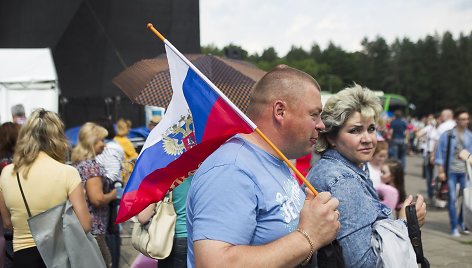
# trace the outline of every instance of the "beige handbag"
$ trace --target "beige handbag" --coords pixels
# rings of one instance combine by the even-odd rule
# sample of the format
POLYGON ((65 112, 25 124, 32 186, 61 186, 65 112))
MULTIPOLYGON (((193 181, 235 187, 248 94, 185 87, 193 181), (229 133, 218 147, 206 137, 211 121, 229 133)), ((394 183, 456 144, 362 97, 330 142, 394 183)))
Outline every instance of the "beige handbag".
POLYGON ((132 244, 136 250, 149 257, 156 259, 166 259, 170 254, 172 249, 176 222, 176 215, 172 200, 172 192, 170 192, 168 196, 164 197, 164 199, 156 204, 155 213, 147 224, 142 224, 137 221, 135 221, 132 233, 132 244))
POLYGON ((471 165, 467 160, 466 165, 469 182, 465 184, 469 186, 464 188, 463 193, 463 217, 465 225, 467 226, 469 230, 472 230, 472 187, 471 183, 472 175, 472 169, 471 165))

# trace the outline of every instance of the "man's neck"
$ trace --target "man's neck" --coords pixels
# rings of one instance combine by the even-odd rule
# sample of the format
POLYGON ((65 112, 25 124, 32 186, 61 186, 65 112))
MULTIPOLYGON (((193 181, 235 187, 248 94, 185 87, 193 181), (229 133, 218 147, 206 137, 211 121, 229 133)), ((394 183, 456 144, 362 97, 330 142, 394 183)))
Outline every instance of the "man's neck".
POLYGON ((253 133, 247 134, 241 134, 241 136, 249 142, 260 148, 265 151, 277 158, 280 158, 276 152, 273 149, 258 133, 254 132, 253 133))

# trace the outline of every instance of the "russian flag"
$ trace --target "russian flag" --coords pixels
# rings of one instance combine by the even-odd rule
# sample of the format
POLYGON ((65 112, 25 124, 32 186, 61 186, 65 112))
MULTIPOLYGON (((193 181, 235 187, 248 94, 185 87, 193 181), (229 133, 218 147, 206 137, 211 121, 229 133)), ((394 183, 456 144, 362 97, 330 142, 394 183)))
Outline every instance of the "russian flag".
POLYGON ((168 41, 164 40, 166 52, 170 70, 173 95, 165 115, 161 121, 150 133, 137 160, 136 164, 124 191, 117 217, 116 223, 123 222, 137 214, 150 204, 162 200, 168 191, 173 189, 181 183, 198 168, 199 164, 229 138, 238 133, 250 133, 257 127, 235 106, 168 41))

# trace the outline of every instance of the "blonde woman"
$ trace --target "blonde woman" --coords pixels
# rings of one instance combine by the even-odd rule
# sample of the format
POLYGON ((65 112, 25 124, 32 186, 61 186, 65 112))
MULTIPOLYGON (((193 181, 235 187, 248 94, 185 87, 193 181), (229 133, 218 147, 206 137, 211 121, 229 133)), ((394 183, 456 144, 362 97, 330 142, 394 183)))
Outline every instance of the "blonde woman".
MULTIPOLYGON (((321 133, 316 146, 317 151, 321 153, 321 158, 312 168, 307 177, 318 191, 329 191, 333 197, 339 199, 339 207, 341 227, 336 237, 341 246, 346 267, 374 267, 382 261, 371 245, 374 234, 376 223, 389 218, 393 219, 392 211, 381 203, 370 179, 365 164, 372 159, 377 143, 376 122, 382 110, 380 103, 374 92, 358 85, 354 85, 338 92, 329 98, 324 107, 321 117, 325 126, 325 131, 321 133)), ((420 226, 424 225, 426 213, 426 205, 422 196, 418 195, 416 202, 416 211, 420 226)), ((413 197, 409 195, 399 213, 399 219, 393 224, 407 233, 407 230, 403 223, 406 219, 405 206, 412 202, 413 197)), ((416 264, 416 259, 411 255, 397 259, 404 264, 397 263, 390 267, 406 267, 406 260, 416 264)))
POLYGON ((78 218, 85 232, 89 231, 91 227, 91 217, 88 211, 79 174, 75 168, 64 164, 69 147, 68 141, 64 135, 64 125, 56 114, 42 109, 33 112, 21 128, 13 157, 13 163, 3 169, 0 179, 0 208, 4 225, 14 229, 13 247, 14 251, 14 267, 46 267, 37 249, 27 223, 28 215, 19 187, 17 179, 17 173, 32 215, 36 215, 49 209, 69 199, 78 218))
POLYGON ((106 264, 110 268, 112 261, 110 251, 107 246, 105 238, 109 215, 109 208, 108 204, 112 201, 116 199, 116 190, 106 193, 103 192, 103 186, 105 182, 105 168, 96 162, 95 157, 103 151, 105 146, 104 140, 108 133, 106 129, 94 123, 84 123, 79 132, 78 142, 72 153, 72 162, 79 172, 81 178, 84 183, 87 200, 88 208, 92 216, 92 224, 91 231, 97 241, 106 264))

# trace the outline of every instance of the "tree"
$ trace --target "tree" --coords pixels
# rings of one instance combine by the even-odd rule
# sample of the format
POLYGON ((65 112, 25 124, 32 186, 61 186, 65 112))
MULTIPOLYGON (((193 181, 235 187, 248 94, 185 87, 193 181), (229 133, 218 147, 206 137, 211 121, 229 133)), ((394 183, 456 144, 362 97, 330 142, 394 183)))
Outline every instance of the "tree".
POLYGON ((298 47, 292 46, 290 51, 289 51, 285 57, 285 59, 289 62, 303 61, 304 60, 311 57, 309 55, 302 47, 298 47))
POLYGON ((455 104, 461 103, 462 93, 459 86, 459 82, 461 79, 460 75, 462 66, 461 65, 461 56, 459 51, 458 46, 450 32, 446 32, 442 37, 440 45, 440 51, 439 62, 441 67, 441 71, 439 74, 439 82, 441 86, 442 94, 442 98, 439 99, 441 107, 454 107, 455 104))
POLYGON ((223 56, 224 56, 224 54, 223 50, 219 49, 216 45, 212 44, 209 45, 201 47, 201 53, 205 55, 223 56))
POLYGON ((262 61, 273 62, 279 59, 279 58, 276 51, 275 51, 274 47, 269 47, 269 48, 264 50, 259 59, 260 60, 262 61))
MULTIPOLYGON (((329 65, 329 77, 330 77, 328 81, 332 81, 332 78, 335 77, 340 81, 334 88, 334 92, 338 91, 346 86, 351 85, 355 82, 359 82, 360 76, 359 78, 358 70, 361 66, 358 65, 355 54, 345 52, 342 48, 337 46, 330 42, 327 48, 321 53, 320 58, 320 62, 324 63, 329 65)), ((331 83, 331 87, 334 87, 333 83, 331 83)))
POLYGON ((260 68, 267 71, 279 64, 286 64, 306 72, 316 78, 323 90, 335 92, 356 82, 373 90, 381 90, 387 93, 397 93, 403 95, 416 106, 416 114, 420 115, 437 112, 446 107, 452 108, 462 105, 467 106, 472 110, 472 38, 472 31, 468 35, 462 34, 455 41, 451 33, 446 32, 441 36, 437 34, 433 36, 429 35, 415 43, 407 38, 397 39, 389 46, 382 37, 377 37, 372 42, 365 37, 361 43, 363 47, 362 51, 349 53, 332 43, 323 51, 315 42, 308 52, 301 47, 292 46, 290 51, 283 57, 279 57, 274 48, 270 47, 264 50, 260 56, 256 54, 250 55, 239 46, 231 44, 220 50, 214 44, 202 48, 202 53, 223 56, 226 48, 230 47, 240 50, 243 59, 251 61, 260 68))
MULTIPOLYGON (((462 100, 471 100, 472 98, 472 37, 472 30, 468 36, 461 33, 458 41, 458 45, 460 56, 460 67, 461 65, 459 76, 461 81, 458 81, 458 85, 462 90, 461 94, 462 96, 462 100)), ((472 111, 472 103, 469 101, 467 101, 463 104, 468 107, 470 113, 472 111)))
POLYGON ((413 96, 418 97, 417 90, 416 92, 417 87, 416 83, 417 75, 417 56, 416 48, 415 44, 411 42, 407 37, 401 40, 396 39, 391 47, 392 65, 392 74, 393 78, 391 82, 391 86, 393 91, 397 93, 405 96, 408 100, 412 100, 413 96))
POLYGON ((390 91, 394 90, 389 82, 393 80, 391 69, 391 64, 390 51, 389 47, 386 42, 383 38, 378 36, 375 41, 370 42, 366 37, 361 43, 364 49, 363 51, 366 56, 366 60, 364 68, 366 68, 364 73, 363 71, 364 78, 367 82, 369 87, 379 89, 386 91, 390 91))
POLYGON ((439 42, 438 37, 428 36, 423 40, 419 40, 416 45, 417 49, 417 61, 416 82, 417 88, 416 90, 427 96, 415 102, 418 111, 423 114, 433 113, 439 111, 440 107, 438 101, 442 96, 442 92, 440 89, 439 78, 440 74, 439 51, 439 42))

